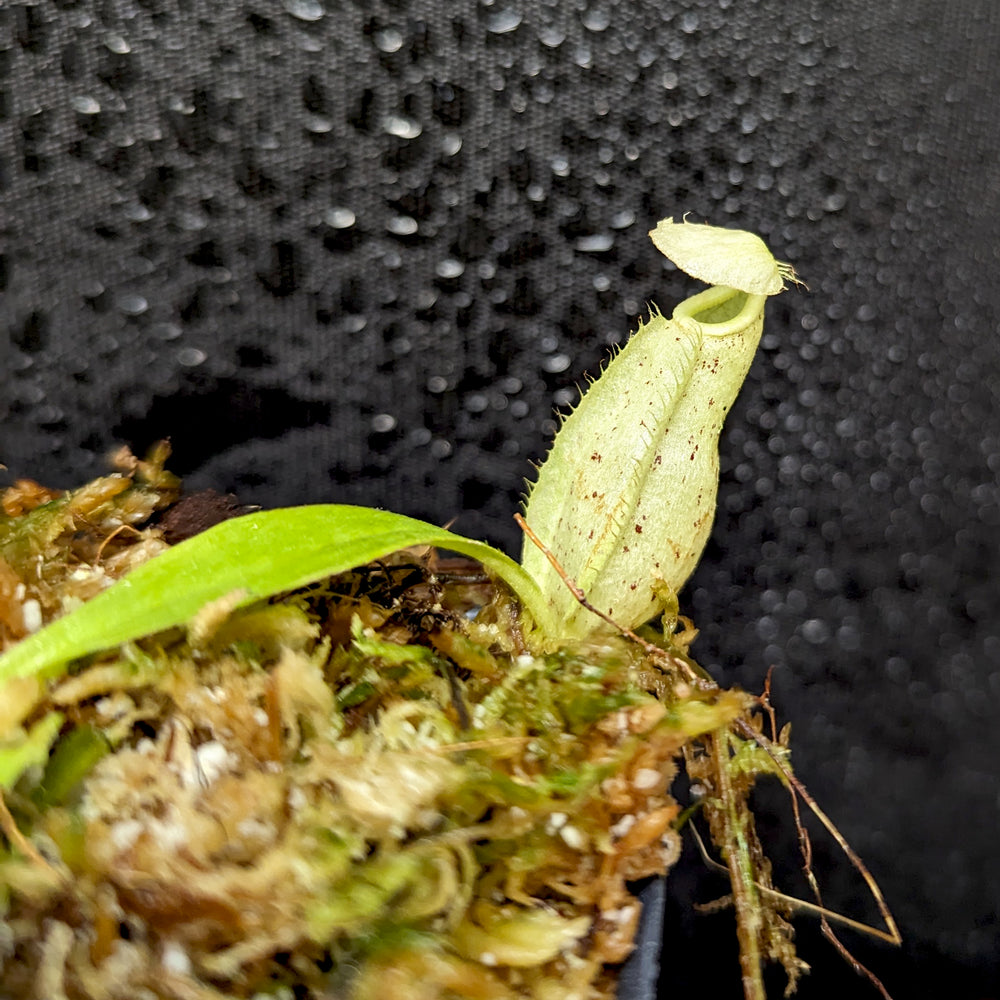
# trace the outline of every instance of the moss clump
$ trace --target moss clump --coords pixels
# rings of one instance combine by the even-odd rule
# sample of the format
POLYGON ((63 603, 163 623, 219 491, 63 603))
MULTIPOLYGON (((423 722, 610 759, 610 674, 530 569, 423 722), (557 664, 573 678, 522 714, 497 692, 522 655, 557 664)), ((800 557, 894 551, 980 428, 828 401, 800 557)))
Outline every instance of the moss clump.
MULTIPOLYGON (((81 660, 58 681, 8 680, 3 741, 8 751, 44 725, 28 759, 16 758, 4 797, 17 827, 0 862, 4 927, 3 982, 16 995, 214 997, 273 995, 412 998, 612 996, 615 967, 629 955, 640 911, 628 883, 669 869, 678 852, 677 806, 668 789, 683 748, 745 712, 750 700, 737 692, 692 689, 668 666, 685 658, 690 631, 661 636, 662 659, 610 632, 550 653, 529 652, 510 594, 429 551, 406 551, 280 597, 239 607, 218 601, 190 623, 81 660)), ((6 571, 17 578, 5 616, 6 646, 16 641, 25 603, 37 600, 43 622, 87 598, 87 584, 152 556, 165 546, 158 520, 177 496, 176 483, 162 471, 161 458, 62 496, 16 489, 45 502, 15 511, 0 522, 6 571)))

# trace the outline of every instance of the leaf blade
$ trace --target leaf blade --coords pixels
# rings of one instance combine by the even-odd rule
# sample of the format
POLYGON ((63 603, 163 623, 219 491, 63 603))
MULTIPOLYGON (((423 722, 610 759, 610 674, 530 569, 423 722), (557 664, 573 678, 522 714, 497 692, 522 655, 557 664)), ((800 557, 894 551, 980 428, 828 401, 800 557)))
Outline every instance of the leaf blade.
POLYGON ((257 512, 225 521, 156 556, 77 609, 21 641, 0 657, 0 683, 19 676, 55 677, 64 672, 68 661, 182 624, 211 601, 239 592, 236 607, 336 575, 409 546, 430 545, 452 550, 479 560, 485 568, 510 585, 539 626, 548 624, 548 611, 535 582, 519 565, 497 549, 427 523, 390 512, 346 505, 314 505, 257 512))

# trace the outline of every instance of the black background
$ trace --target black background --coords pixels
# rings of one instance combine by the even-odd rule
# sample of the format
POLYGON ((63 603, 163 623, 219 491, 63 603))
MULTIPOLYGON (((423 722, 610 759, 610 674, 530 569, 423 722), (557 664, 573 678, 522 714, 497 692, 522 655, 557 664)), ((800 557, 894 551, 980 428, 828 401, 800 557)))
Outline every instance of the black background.
MULTIPOLYGON (((907 938, 900 952, 848 936, 896 995, 983 998, 998 995, 1000 599, 992 578, 1000 563, 998 264, 1000 9, 992 0, 773 0, 365 3, 330 0, 46 0, 0 8, 0 418, 2 473, 69 487, 101 472, 111 445, 173 438, 175 468, 191 487, 214 486, 264 506, 334 500, 387 506, 517 550, 515 512, 530 463, 543 456, 560 408, 653 301, 667 311, 694 288, 659 256, 645 235, 660 217, 678 215, 756 230, 809 284, 772 302, 762 347, 724 433, 719 514, 711 543, 683 598, 702 631, 694 653, 720 680, 758 690, 774 664, 774 700, 793 730, 796 769, 878 877, 907 938)), ((665 982, 739 996, 730 915, 692 916, 689 905, 724 891, 692 853, 669 883, 665 982)), ((873 996, 801 919, 802 955, 816 966, 800 997, 873 996)), ((816 854, 829 905, 871 916, 860 879, 825 841, 816 854)), ((789 819, 776 804, 763 813, 785 885, 796 887, 789 819)))

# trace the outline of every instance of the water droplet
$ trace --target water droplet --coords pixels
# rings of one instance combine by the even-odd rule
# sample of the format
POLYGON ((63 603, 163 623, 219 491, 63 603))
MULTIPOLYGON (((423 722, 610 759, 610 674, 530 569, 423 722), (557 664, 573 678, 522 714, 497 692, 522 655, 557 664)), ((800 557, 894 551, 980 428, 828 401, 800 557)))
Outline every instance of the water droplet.
POLYGON ((391 234, 402 236, 408 236, 416 234, 418 230, 418 224, 416 220, 408 216, 394 216, 387 222, 387 228, 391 234))
POLYGON ((326 116, 317 114, 310 114, 305 117, 304 122, 305 129, 312 134, 326 134, 332 131, 333 127, 333 120, 326 116))
POLYGON ((610 224, 612 229, 619 230, 626 229, 635 223, 636 219, 635 213, 630 210, 624 210, 615 214, 612 218, 610 224))
POLYGON ((230 270, 221 266, 210 268, 208 274, 209 279, 213 284, 220 285, 226 284, 232 280, 233 276, 230 270))
POLYGON ((397 425, 397 419, 392 415, 388 413, 379 413, 374 416, 371 421, 371 428, 376 433, 386 433, 393 430, 397 425))
POLYGON ((459 260, 452 258, 446 258, 437 264, 435 270, 436 275, 443 279, 453 279, 457 278, 463 274, 466 266, 459 260))
POLYGON ((452 156, 457 154, 462 148, 463 143, 461 137, 456 134, 449 134, 442 137, 441 142, 441 149, 445 156, 452 156))
POLYGON ((610 26, 611 20, 610 13, 606 10, 598 8, 584 12, 582 19, 582 23, 586 29, 595 32, 600 32, 605 30, 610 26))
POLYGON ((165 322, 156 324, 150 329, 150 333, 158 339, 167 342, 178 339, 182 333, 182 329, 177 325, 172 323, 165 322))
POLYGON ((829 639, 830 633, 828 624, 824 621, 820 619, 808 619, 801 625, 801 632, 806 641, 812 644, 818 645, 824 643, 829 639))
POLYGON ((447 379, 443 376, 439 375, 433 375, 428 378, 426 383, 428 391, 435 394, 444 393, 448 387, 447 379))
POLYGON ((88 115, 97 115, 101 110, 101 105, 96 99, 88 95, 78 95, 71 98, 71 105, 77 113, 88 115))
POLYGON ((568 354, 560 353, 545 358, 542 362, 542 368, 547 372, 555 374, 565 371, 571 363, 571 359, 568 354))
POLYGON ((123 211, 125 217, 134 222, 145 222, 152 218, 152 213, 148 207, 138 202, 134 202, 126 205, 123 211))
POLYGON ((183 230, 193 232, 200 231, 207 227, 209 220, 205 212, 200 209, 190 208, 181 210, 177 214, 177 223, 183 230))
POLYGON ((339 229, 347 229, 355 225, 356 221, 356 217, 354 212, 347 208, 341 207, 333 207, 326 210, 323 217, 323 221, 332 228, 339 229))
POLYGON ((287 13, 300 20, 307 22, 314 22, 323 18, 324 12, 322 5, 316 0, 284 0, 283 5, 287 13))
POLYGON ((404 40, 402 33, 395 28, 390 27, 376 32, 373 37, 374 43, 379 50, 386 53, 393 53, 397 51, 402 47, 404 40))
POLYGON ((125 38, 116 34, 111 34, 105 37, 104 42, 107 49, 113 53, 119 55, 127 54, 131 52, 131 46, 125 38))
POLYGON ((135 144, 136 140, 134 134, 120 127, 116 127, 110 131, 108 138, 110 142, 115 146, 119 148, 128 148, 135 144))
POLYGON ((844 208, 847 202, 847 198, 845 194, 841 193, 834 193, 825 198, 823 204, 824 211, 829 212, 837 212, 844 208))
POLYGON ((575 243, 576 249, 582 252, 600 253, 609 251, 614 246, 614 237, 609 233, 599 233, 578 238, 575 243))
POLYGON ((121 295, 117 302, 119 310, 127 315, 134 316, 142 315, 148 308, 148 302, 143 296, 132 293, 121 295))
POLYGON ((693 11, 687 11, 681 16, 679 26, 681 31, 686 34, 691 34, 697 31, 699 26, 699 15, 693 11))
POLYGON ((560 154, 552 158, 551 163, 551 169, 554 174, 561 177, 568 176, 570 171, 568 159, 560 154))
POLYGON ((383 129, 386 133, 403 139, 410 140, 417 138, 422 132, 422 127, 414 120, 402 116, 390 115, 383 118, 382 125, 383 129))
POLYGON ((554 26, 545 26, 539 33, 539 39, 544 46, 551 48, 555 48, 562 44, 566 38, 566 34, 561 30, 554 26))
POLYGON ((196 111, 194 105, 187 101, 180 95, 171 95, 167 100, 167 105, 170 110, 180 114, 190 115, 196 111))
POLYGON ((500 34, 512 32, 516 30, 522 22, 522 15, 520 11, 509 8, 504 10, 489 13, 486 22, 486 27, 491 33, 500 34))
POLYGON ((312 35, 304 32, 297 32, 294 39, 296 45, 303 51, 313 53, 322 51, 323 47, 323 42, 321 38, 312 35))
POLYGON ((207 356, 205 352, 197 348, 191 347, 184 347, 179 350, 177 354, 177 360, 180 365, 184 367, 195 367, 202 364, 206 360, 207 356))

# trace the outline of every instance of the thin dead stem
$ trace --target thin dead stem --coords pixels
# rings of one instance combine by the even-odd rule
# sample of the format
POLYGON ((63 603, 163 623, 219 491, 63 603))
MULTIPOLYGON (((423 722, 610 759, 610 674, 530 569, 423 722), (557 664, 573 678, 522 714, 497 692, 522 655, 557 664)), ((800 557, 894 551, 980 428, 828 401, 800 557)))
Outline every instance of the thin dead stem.
POLYGON ((761 925, 760 908, 749 845, 746 838, 745 819, 741 818, 736 807, 736 795, 732 784, 729 766, 730 749, 728 728, 723 727, 710 736, 710 751, 717 793, 721 803, 720 815, 722 820, 723 842, 720 847, 728 869, 736 920, 742 983, 746 1000, 767 1000, 763 979, 760 939, 761 925))
POLYGON ((51 864, 19 829, 6 803, 1 789, 0 792, 0 829, 11 845, 27 858, 40 867, 50 871, 55 870, 51 864))

